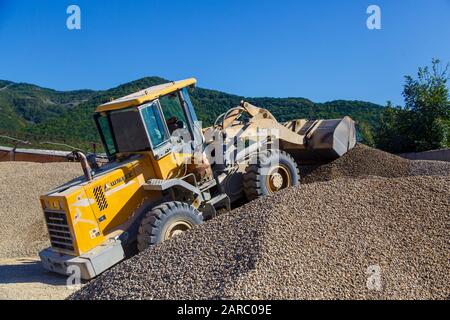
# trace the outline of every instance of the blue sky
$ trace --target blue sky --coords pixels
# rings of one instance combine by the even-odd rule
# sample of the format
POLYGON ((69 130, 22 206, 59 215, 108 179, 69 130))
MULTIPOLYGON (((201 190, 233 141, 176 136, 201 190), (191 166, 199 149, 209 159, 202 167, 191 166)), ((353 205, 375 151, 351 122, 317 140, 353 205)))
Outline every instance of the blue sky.
POLYGON ((450 0, 410 0, 372 1, 356 0, 326 1, 204 0, 140 1, 64 0, 0 0, 0 79, 31 83, 62 90, 87 88, 92 89, 106 89, 141 77, 155 75, 174 80, 194 76, 199 80, 199 86, 247 96, 304 97, 321 102, 336 99, 359 99, 384 104, 388 99, 399 105, 403 103, 401 95, 404 74, 414 74, 419 66, 428 65, 433 57, 438 57, 445 62, 450 62, 450 0), (366 9, 372 3, 381 7, 382 30, 368 30, 366 26, 366 9), (66 9, 72 3, 81 7, 81 30, 67 30, 66 25, 66 9))

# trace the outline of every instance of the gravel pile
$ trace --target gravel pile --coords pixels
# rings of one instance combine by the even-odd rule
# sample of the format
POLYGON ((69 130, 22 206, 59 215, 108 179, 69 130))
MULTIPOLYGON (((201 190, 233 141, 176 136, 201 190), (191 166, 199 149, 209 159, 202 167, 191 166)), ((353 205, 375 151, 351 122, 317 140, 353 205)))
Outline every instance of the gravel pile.
POLYGON ((0 258, 11 258, 37 255, 38 251, 49 245, 48 237, 42 211, 39 202, 39 197, 43 194, 60 185, 61 185, 82 174, 79 163, 53 163, 45 164, 22 162, 0 162, 0 254, 0 258))
POLYGON ((450 175, 450 163, 437 161, 411 161, 389 153, 360 144, 340 158, 328 164, 319 167, 309 166, 302 167, 302 182, 305 183, 324 181, 347 177, 356 178, 366 178, 370 176, 388 177, 390 178, 423 175, 450 175))
MULTIPOLYGON (((450 208, 450 176, 425 176, 399 178, 337 179, 329 182, 308 184, 282 191, 274 195, 256 200, 227 214, 221 216, 158 246, 151 248, 107 271, 73 295, 72 299, 326 299, 444 299, 450 296, 450 276, 448 260, 448 215, 450 208)), ((406 170, 403 166, 389 163, 385 166, 401 171, 406 170)))
POLYGON ((450 162, 435 161, 421 160, 416 160, 414 161, 410 161, 410 175, 414 176, 419 175, 429 176, 438 175, 450 175, 450 162))

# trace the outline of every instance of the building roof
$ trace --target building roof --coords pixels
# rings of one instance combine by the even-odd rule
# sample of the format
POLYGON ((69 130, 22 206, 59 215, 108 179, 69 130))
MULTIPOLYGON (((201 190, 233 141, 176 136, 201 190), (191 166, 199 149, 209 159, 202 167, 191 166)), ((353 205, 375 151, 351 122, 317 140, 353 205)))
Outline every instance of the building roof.
POLYGON ((65 157, 67 156, 72 152, 68 151, 46 150, 37 149, 11 148, 13 147, 0 146, 0 151, 10 152, 14 151, 17 153, 21 153, 34 154, 45 155, 56 156, 65 157))
POLYGON ((96 112, 102 112, 121 109, 140 105, 144 103, 152 101, 160 97, 171 93, 181 89, 185 87, 191 86, 196 84, 196 78, 190 78, 184 80, 176 81, 154 86, 148 88, 132 94, 122 97, 101 105, 97 107, 96 112))

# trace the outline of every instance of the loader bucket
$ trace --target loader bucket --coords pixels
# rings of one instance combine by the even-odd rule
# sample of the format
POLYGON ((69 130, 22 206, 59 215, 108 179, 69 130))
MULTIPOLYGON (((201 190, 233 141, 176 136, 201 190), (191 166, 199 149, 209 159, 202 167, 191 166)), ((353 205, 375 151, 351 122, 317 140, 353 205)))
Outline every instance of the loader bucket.
MULTIPOLYGON (((306 163, 322 163, 332 161, 340 157, 356 146, 356 137, 355 122, 349 117, 345 117, 341 119, 325 120, 320 120, 315 128, 310 133, 306 134, 305 140, 306 148, 301 149, 291 150, 296 159, 297 160, 306 163)), ((308 123, 306 123, 305 128, 307 129, 308 123)), ((302 128, 299 133, 304 130, 302 128)))

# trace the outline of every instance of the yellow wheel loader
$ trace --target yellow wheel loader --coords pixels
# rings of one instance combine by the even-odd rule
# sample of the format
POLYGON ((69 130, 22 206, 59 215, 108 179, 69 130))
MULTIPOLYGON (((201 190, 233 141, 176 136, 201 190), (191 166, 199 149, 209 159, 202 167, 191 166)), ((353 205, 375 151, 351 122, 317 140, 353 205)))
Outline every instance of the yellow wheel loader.
POLYGON ((51 247, 40 252, 41 263, 48 270, 67 275, 77 273, 83 279, 91 279, 122 260, 138 252, 176 236, 216 216, 219 208, 229 210, 233 205, 270 194, 299 183, 298 163, 316 163, 336 159, 356 145, 355 122, 348 117, 335 120, 294 120, 279 124, 269 111, 244 102, 220 116, 212 127, 202 129, 197 119, 189 94, 190 88, 196 86, 195 78, 155 86, 98 106, 93 117, 110 162, 102 166, 97 165, 95 158, 87 157, 79 151, 73 154, 80 161, 84 175, 40 197, 50 239, 51 247))

